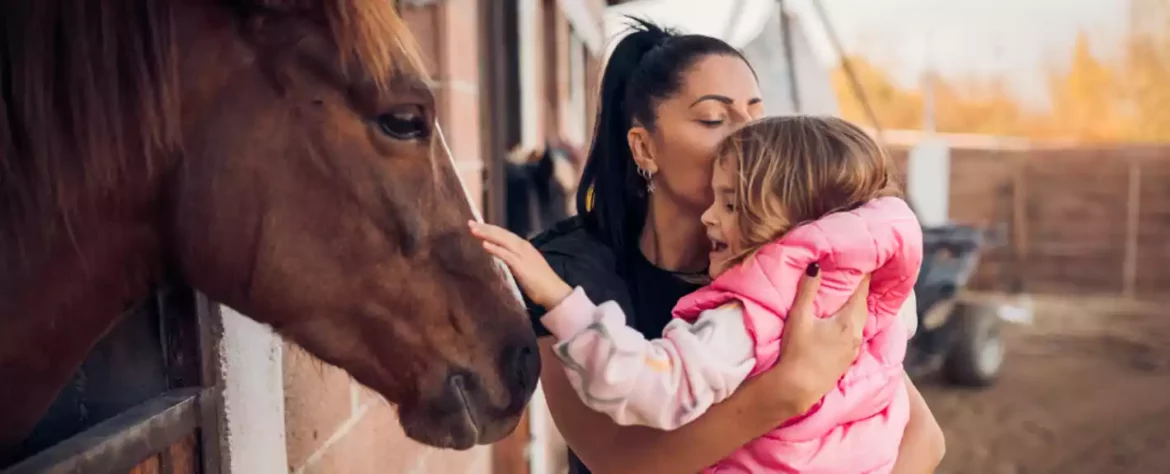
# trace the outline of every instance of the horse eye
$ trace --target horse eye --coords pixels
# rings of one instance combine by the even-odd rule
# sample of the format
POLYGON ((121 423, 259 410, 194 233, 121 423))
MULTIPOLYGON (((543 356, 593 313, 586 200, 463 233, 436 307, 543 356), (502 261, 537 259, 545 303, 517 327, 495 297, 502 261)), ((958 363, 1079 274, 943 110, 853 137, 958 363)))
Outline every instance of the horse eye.
POLYGON ((413 140, 425 137, 429 131, 429 124, 419 107, 414 106, 407 108, 402 108, 377 116, 376 122, 381 132, 391 138, 399 140, 413 140))

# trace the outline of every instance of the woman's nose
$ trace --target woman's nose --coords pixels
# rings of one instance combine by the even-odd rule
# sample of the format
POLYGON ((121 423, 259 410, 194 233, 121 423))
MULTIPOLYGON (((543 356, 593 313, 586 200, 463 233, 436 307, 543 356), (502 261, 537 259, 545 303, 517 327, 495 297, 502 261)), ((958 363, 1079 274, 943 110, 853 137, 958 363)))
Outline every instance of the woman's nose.
POLYGON ((746 110, 741 110, 735 107, 731 107, 729 115, 730 122, 737 124, 742 124, 746 122, 751 120, 751 114, 746 110))

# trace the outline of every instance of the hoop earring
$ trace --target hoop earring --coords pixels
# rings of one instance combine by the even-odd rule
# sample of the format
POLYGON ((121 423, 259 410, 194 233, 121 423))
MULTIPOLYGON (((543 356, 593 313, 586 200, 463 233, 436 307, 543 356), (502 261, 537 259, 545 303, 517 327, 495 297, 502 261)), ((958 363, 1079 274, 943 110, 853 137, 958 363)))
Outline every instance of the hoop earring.
POLYGON ((653 193, 655 189, 655 185, 652 179, 653 173, 644 168, 638 167, 637 173, 647 182, 646 189, 648 193, 653 193))

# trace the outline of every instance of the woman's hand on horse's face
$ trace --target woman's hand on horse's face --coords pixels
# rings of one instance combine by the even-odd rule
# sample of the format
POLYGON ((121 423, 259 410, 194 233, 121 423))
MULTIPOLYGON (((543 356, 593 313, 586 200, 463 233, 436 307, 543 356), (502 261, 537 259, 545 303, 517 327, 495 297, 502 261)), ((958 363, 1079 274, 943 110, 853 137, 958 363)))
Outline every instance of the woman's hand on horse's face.
POLYGON ((555 273, 541 254, 528 241, 509 231, 498 226, 471 221, 469 224, 472 234, 483 240, 483 246, 488 252, 504 261, 512 271, 513 275, 523 290, 534 303, 551 310, 572 292, 572 288, 555 273))
POLYGON ((781 343, 781 355, 774 371, 781 375, 783 391, 793 397, 789 400, 801 409, 802 413, 811 407, 833 388, 839 379, 856 359, 862 339, 862 331, 868 317, 867 299, 869 288, 869 276, 865 277, 847 303, 835 314, 822 320, 814 314, 814 302, 820 283, 820 268, 813 264, 800 283, 793 307, 788 316, 781 343))

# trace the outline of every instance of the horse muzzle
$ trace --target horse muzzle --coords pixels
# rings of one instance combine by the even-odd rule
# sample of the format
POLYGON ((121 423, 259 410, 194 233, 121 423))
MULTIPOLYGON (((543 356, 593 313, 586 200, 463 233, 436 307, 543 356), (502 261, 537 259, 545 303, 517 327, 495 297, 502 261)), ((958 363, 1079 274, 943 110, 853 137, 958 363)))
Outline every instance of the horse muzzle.
POLYGON ((506 393, 506 403, 502 406, 492 402, 493 398, 480 376, 466 369, 456 368, 449 372, 436 396, 411 409, 402 408, 400 415, 407 435, 415 440, 432 446, 462 450, 478 445, 495 443, 513 432, 536 386, 540 370, 540 360, 535 343, 527 342, 508 346, 503 352, 499 361, 498 387, 506 393))

